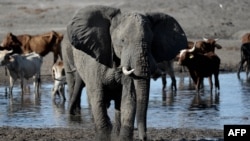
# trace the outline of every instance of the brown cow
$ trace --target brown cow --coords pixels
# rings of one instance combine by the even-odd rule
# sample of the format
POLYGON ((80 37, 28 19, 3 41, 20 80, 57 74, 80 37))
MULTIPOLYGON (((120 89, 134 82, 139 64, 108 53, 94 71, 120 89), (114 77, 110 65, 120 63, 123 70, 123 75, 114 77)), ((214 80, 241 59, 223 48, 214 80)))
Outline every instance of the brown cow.
POLYGON ((2 47, 9 48, 13 49, 13 53, 26 54, 31 52, 35 52, 43 57, 49 53, 49 52, 53 52, 54 54, 54 64, 57 60, 59 55, 62 60, 61 51, 61 42, 63 38, 63 34, 53 31, 50 32, 38 35, 31 35, 27 34, 19 35, 15 35, 11 33, 8 33, 6 37, 3 40, 1 44, 2 47))
POLYGON ((199 92, 201 84, 202 84, 204 77, 208 77, 209 78, 210 90, 212 91, 213 88, 212 75, 214 75, 216 91, 220 89, 219 82, 218 74, 219 76, 220 59, 215 53, 211 51, 203 54, 196 51, 195 50, 197 49, 194 44, 194 47, 191 49, 185 49, 181 50, 180 56, 178 62, 178 64, 186 66, 188 68, 190 75, 194 82, 195 83, 197 92, 199 92))
MULTIPOLYGON (((212 52, 214 53, 215 52, 215 48, 220 49, 223 47, 217 43, 215 42, 219 40, 217 39, 208 38, 208 39, 203 37, 203 40, 197 41, 196 40, 195 49, 196 47, 195 51, 203 54, 205 53, 212 52)), ((187 49, 192 49, 194 46, 194 42, 192 41, 188 41, 188 45, 187 49)), ((185 69, 182 65, 180 71, 181 72, 185 71, 185 69)), ((179 55, 181 54, 179 54, 177 55, 175 60, 178 60, 179 59, 179 55)))
POLYGON ((238 78, 240 78, 240 73, 242 69, 243 71, 243 66, 244 68, 245 66, 246 76, 247 78, 249 73, 250 67, 250 51, 249 53, 250 49, 250 33, 247 33, 243 35, 241 41, 242 39, 241 50, 241 59, 239 64, 241 65, 239 66, 237 74, 238 78), (244 65, 246 61, 246 65, 244 66, 244 65))
POLYGON ((242 38, 242 44, 246 43, 250 43, 250 33, 247 33, 243 35, 242 38))

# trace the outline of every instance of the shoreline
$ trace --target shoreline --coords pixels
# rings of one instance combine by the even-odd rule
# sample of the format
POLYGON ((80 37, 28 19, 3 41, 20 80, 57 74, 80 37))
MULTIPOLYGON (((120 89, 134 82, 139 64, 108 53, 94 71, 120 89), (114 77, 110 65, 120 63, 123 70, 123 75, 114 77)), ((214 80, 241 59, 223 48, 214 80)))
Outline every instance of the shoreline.
MULTIPOLYGON (((30 128, 10 127, 6 126, 4 127, 0 127, 0 134, 1 140, 44 140, 62 141, 60 140, 82 141, 82 140, 87 141, 92 141, 94 137, 95 131, 94 133, 94 129, 74 128, 30 128)), ((148 140, 149 141, 158 141, 181 140, 189 141, 194 140, 202 140, 211 141, 218 140, 222 141, 223 139, 223 130, 213 129, 201 129, 179 128, 167 128, 161 129, 151 128, 149 127, 147 132, 148 140)), ((134 141, 138 141, 138 132, 135 128, 134 133, 134 141)))

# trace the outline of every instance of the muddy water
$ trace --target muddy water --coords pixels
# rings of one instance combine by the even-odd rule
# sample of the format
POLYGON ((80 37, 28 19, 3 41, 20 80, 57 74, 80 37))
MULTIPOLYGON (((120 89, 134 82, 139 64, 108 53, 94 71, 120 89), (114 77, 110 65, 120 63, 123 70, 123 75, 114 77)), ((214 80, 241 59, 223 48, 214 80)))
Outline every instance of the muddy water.
MULTIPOLYGON (((250 83, 244 78, 245 74, 241 73, 242 79, 238 80, 235 73, 231 73, 229 74, 220 74, 220 80, 221 90, 218 92, 210 92, 207 80, 206 78, 204 82, 204 89, 200 95, 196 94, 194 87, 187 76, 177 76, 177 84, 178 90, 174 94, 169 87, 163 92, 162 89, 161 78, 155 81, 151 80, 151 86, 150 99, 148 113, 148 127, 162 128, 169 127, 179 128, 180 127, 203 128, 223 129, 224 124, 250 124, 250 83)), ((22 98, 21 96, 19 87, 14 87, 13 97, 11 98, 5 96, 5 86, 0 86, 0 126, 36 127, 75 127, 73 128, 81 127, 88 128, 93 126, 92 119, 87 101, 85 90, 83 90, 81 107, 82 106, 81 116, 73 117, 68 115, 67 110, 68 101, 63 103, 58 99, 54 103, 51 99, 51 93, 52 83, 43 83, 42 85, 40 98, 32 93, 32 85, 31 88, 31 92, 26 94, 22 98)), ((109 108, 109 112, 112 119, 114 110, 109 108)), ((169 86, 171 81, 167 79, 169 86)))

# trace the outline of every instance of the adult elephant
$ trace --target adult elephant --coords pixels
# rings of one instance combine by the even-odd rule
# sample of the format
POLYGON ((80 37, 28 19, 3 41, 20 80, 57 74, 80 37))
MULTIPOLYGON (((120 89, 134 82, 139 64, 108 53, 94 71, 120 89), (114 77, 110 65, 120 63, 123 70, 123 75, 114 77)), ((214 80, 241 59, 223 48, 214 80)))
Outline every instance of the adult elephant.
MULTIPOLYGON (((67 35, 63 39, 70 44, 63 44, 62 48, 64 64, 70 68, 76 69, 77 79, 67 79, 67 84, 72 84, 71 91, 70 111, 74 114, 74 109, 79 105, 80 91, 82 83, 86 84, 86 89, 95 123, 96 132, 96 140, 110 140, 110 136, 112 127, 109 117, 107 113, 107 109, 111 100, 115 100, 115 121, 112 132, 112 139, 126 140, 133 140, 133 134, 135 115, 139 132, 139 138, 146 141, 146 127, 147 111, 149 96, 150 80, 150 76, 156 68, 156 62, 173 59, 180 50, 186 48, 187 44, 187 40, 184 32, 176 20, 168 15, 160 13, 144 14, 122 12, 118 9, 105 6, 88 6, 78 10, 67 26, 67 35)), ((73 72, 68 71, 67 76, 73 72)), ((67 78, 74 77, 72 75, 67 78)))

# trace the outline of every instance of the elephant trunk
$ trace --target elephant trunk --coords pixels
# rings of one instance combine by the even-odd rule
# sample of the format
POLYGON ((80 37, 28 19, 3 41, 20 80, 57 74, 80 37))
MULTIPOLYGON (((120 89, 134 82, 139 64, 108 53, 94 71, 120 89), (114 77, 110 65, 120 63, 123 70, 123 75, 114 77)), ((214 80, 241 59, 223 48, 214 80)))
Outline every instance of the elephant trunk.
POLYGON ((135 87, 136 93, 136 115, 137 125, 139 133, 139 139, 144 140, 146 140, 146 133, 147 125, 146 121, 147 117, 147 112, 149 96, 149 93, 150 79, 145 79, 147 80, 141 79, 137 80, 134 80, 135 87))
POLYGON ((147 117, 147 111, 149 98, 150 80, 150 71, 148 46, 146 45, 149 45, 145 43, 143 44, 142 45, 142 52, 139 53, 139 57, 137 61, 136 60, 135 71, 134 70, 136 76, 139 76, 134 78, 134 82, 136 97, 136 115, 137 125, 139 133, 139 139, 142 140, 146 140, 146 133, 147 125, 146 121, 147 117))

